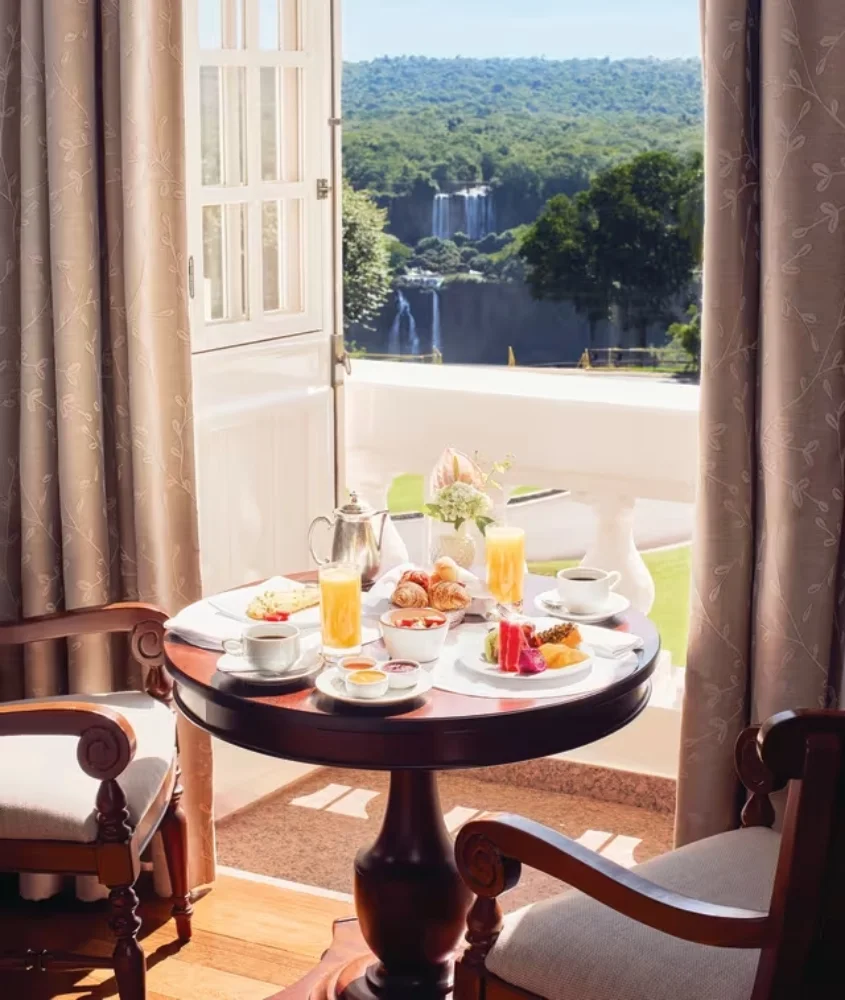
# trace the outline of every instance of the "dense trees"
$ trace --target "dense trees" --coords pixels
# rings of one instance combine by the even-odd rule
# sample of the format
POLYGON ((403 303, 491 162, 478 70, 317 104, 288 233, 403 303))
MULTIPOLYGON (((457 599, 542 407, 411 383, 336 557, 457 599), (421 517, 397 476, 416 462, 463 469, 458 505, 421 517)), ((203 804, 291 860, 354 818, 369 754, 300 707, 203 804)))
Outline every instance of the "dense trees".
POLYGON ((392 276, 390 264, 391 246, 385 232, 386 212, 378 207, 366 193, 356 191, 346 181, 343 186, 342 217, 344 267, 343 277, 344 320, 347 327, 354 323, 365 324, 376 316, 390 293, 392 276))
POLYGON ((508 198, 530 201, 538 207, 558 193, 572 195, 585 187, 594 172, 645 150, 661 148, 685 153, 701 147, 702 102, 699 63, 695 60, 585 60, 551 61, 539 59, 491 60, 401 58, 346 65, 344 73, 344 158, 346 174, 355 188, 366 188, 379 195, 410 195, 420 181, 442 190, 456 184, 488 182, 505 189, 508 198))
POLYGON ((701 182, 699 161, 686 162, 666 152, 646 153, 598 173, 588 189, 572 200, 561 195, 551 200, 524 240, 520 252, 529 266, 528 281, 537 298, 571 299, 592 323, 606 318, 612 305, 619 309, 625 326, 638 330, 642 346, 646 345, 646 330, 651 323, 665 317, 671 300, 688 286, 697 258, 694 231, 688 216, 701 182))

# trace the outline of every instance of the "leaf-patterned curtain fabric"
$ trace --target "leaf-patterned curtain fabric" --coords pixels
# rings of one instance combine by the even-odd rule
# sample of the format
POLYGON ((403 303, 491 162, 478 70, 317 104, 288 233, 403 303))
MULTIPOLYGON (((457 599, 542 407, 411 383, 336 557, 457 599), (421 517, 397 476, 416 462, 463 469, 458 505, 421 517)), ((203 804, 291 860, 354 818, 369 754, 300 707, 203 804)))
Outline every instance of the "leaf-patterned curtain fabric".
POLYGON ((723 0, 703 0, 706 105, 706 198, 701 460, 693 608, 682 741, 677 834, 681 844, 737 825, 740 791, 734 775, 733 744, 742 728, 787 708, 838 706, 843 686, 843 601, 845 597, 842 545, 845 487, 845 22, 842 0, 763 0, 723 0))
MULTIPOLYGON (((0 613, 6 619, 133 598, 148 600, 174 611, 197 597, 200 591, 190 393, 190 350, 186 301, 180 0, 0 0, 0 613)), ((136 681, 103 642, 86 640, 66 649, 53 644, 27 650, 25 661, 6 661, 0 669, 0 698, 110 690, 136 681)), ((192 877, 197 884, 213 877, 210 750, 206 736, 183 725, 181 739, 192 843, 192 877)))

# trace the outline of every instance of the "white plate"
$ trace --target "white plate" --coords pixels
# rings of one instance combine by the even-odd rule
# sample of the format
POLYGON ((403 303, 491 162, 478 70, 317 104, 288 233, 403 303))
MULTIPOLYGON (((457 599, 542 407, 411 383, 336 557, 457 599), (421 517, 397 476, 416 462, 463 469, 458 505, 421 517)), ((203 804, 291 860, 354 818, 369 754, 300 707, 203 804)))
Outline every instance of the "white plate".
MULTIPOLYGON (((208 598, 207 603, 216 610, 226 616, 247 625, 262 624, 257 620, 249 618, 246 612, 251 600, 267 591, 277 591, 284 592, 302 589, 303 584, 280 577, 274 577, 258 585, 222 593, 208 598)), ((321 606, 316 605, 290 615, 289 622, 305 632, 320 630, 321 625, 321 606)), ((362 646, 378 641, 381 635, 378 623, 367 624, 366 617, 373 614, 366 602, 366 595, 364 595, 362 609, 364 619, 362 623, 362 646)))
MULTIPOLYGON (((488 663, 483 657, 484 637, 479 635, 478 631, 474 630, 459 634, 455 660, 461 666, 491 682, 503 681, 507 686, 548 686, 558 684, 564 685, 583 678, 589 674, 596 654, 590 645, 582 642, 579 647, 591 657, 576 666, 554 670, 548 669, 539 674, 525 675, 502 672, 497 664, 488 663)), ((550 617, 541 617, 519 616, 520 621, 531 622, 539 633, 559 624, 559 619, 550 617)))
POLYGON ((410 688, 402 689, 389 689, 385 695, 379 698, 366 699, 352 696, 348 692, 345 685, 345 678, 340 675, 338 668, 332 668, 318 675, 315 684, 316 688, 322 693, 339 701, 361 707, 373 707, 390 706, 413 700, 420 697, 430 691, 433 686, 433 680, 431 675, 423 669, 417 684, 410 688))
POLYGON ((249 661, 244 657, 226 653, 219 658, 217 664, 217 669, 221 672, 232 675, 241 676, 252 675, 270 681, 292 681, 310 677, 322 668, 324 661, 319 649, 311 649, 302 652, 298 661, 290 670, 280 673, 273 673, 260 671, 250 666, 249 661))
POLYGON ((534 602, 538 610, 548 615, 575 623, 590 624, 602 622, 622 614, 632 606, 630 600, 620 594, 612 592, 605 605, 601 608, 591 612, 583 613, 570 612, 560 600, 558 590, 552 589, 538 596, 534 602))

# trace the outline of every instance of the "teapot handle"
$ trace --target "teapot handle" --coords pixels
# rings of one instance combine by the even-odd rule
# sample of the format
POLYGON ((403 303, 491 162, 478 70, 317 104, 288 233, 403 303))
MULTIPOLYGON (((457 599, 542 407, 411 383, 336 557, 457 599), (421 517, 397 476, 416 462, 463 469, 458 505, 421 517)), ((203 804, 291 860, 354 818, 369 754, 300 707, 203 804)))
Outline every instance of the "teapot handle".
POLYGON ((390 513, 388 509, 377 512, 377 516, 381 515, 382 517, 381 527, 379 533, 377 546, 380 553, 382 549, 386 525, 390 516, 390 513))
POLYGON ((318 556, 314 550, 313 537, 314 530, 318 523, 324 522, 331 529, 334 523, 331 519, 325 516, 318 516, 310 525, 308 536, 309 548, 311 556, 315 563, 319 566, 323 566, 329 563, 331 559, 323 559, 318 556))

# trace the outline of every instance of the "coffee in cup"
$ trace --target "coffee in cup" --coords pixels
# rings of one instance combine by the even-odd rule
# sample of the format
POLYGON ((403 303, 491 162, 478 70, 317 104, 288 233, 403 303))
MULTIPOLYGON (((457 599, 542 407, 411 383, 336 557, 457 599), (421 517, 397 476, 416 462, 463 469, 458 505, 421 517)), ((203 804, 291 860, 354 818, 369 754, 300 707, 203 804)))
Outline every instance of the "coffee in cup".
POLYGON ((290 670, 300 659, 300 630, 294 626, 284 623, 263 623, 244 628, 241 639, 227 640, 223 642, 224 651, 229 654, 242 657, 249 666, 256 671, 268 674, 283 674, 290 670))
POLYGON ((579 566, 557 572, 557 586, 561 601, 568 611, 578 614, 584 614, 599 611, 607 604, 611 591, 615 589, 621 580, 621 574, 615 571, 611 572, 579 566))

